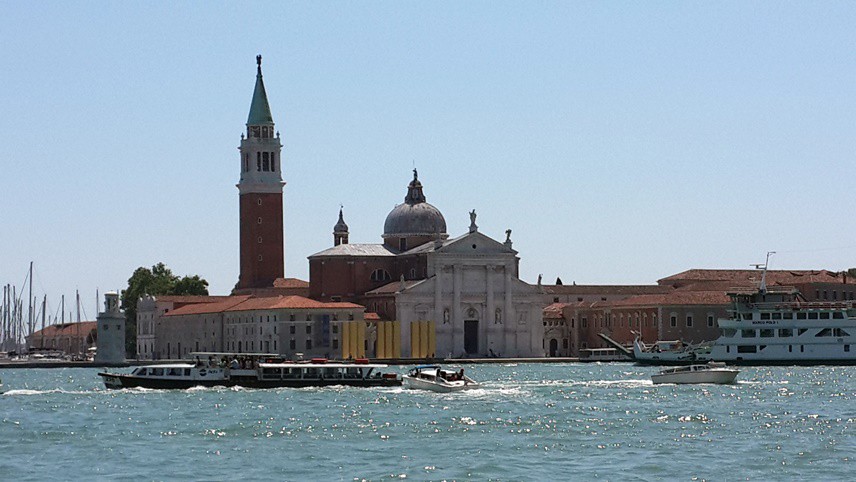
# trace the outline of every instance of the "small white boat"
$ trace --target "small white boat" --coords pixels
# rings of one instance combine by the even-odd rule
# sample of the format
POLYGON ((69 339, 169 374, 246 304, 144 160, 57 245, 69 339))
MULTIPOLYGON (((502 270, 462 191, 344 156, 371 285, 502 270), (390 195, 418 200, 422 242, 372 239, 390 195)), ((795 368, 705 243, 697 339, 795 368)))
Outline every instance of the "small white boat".
POLYGON ((740 370, 728 368, 723 363, 709 362, 711 363, 700 365, 691 365, 665 369, 651 377, 654 384, 664 384, 668 383, 677 384, 726 384, 733 383, 740 370))
POLYGON ((402 376, 402 383, 405 388, 414 389, 421 389, 445 393, 481 387, 478 383, 464 374, 464 370, 455 371, 443 370, 439 365, 422 365, 411 369, 407 375, 402 376))

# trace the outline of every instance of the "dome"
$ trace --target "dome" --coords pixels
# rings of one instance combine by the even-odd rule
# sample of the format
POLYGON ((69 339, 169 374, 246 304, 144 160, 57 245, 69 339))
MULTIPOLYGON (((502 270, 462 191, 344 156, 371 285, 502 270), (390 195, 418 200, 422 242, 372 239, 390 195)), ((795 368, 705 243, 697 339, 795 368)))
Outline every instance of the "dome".
POLYGON ((421 183, 418 179, 416 170, 414 168, 414 177, 408 186, 408 192, 404 203, 397 205, 388 215, 385 221, 383 238, 396 238, 416 236, 426 236, 433 237, 438 234, 443 238, 449 237, 446 233, 446 222, 440 211, 432 205, 426 202, 421 183))

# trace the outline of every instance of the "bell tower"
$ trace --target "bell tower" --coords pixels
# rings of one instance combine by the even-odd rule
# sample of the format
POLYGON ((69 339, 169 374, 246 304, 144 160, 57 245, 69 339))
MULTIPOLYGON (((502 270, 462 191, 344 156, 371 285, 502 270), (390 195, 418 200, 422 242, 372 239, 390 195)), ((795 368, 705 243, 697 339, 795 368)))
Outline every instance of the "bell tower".
POLYGON ((240 276, 234 291, 255 288, 272 287, 275 280, 284 277, 284 243, 282 190, 285 184, 281 175, 281 149, 280 134, 275 129, 263 81, 261 66, 261 55, 257 59, 257 76, 247 123, 246 135, 241 134, 240 155, 240 179, 238 184, 240 211, 240 276))

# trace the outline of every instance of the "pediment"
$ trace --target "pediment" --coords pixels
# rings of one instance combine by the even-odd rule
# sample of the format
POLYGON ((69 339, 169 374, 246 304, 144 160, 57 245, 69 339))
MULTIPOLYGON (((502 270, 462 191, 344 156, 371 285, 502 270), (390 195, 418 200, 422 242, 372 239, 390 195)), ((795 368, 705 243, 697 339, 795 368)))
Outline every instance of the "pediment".
POLYGON ((479 232, 474 232, 454 239, 448 242, 434 252, 447 254, 494 255, 498 255, 502 254, 509 255, 515 255, 518 253, 511 248, 479 232))

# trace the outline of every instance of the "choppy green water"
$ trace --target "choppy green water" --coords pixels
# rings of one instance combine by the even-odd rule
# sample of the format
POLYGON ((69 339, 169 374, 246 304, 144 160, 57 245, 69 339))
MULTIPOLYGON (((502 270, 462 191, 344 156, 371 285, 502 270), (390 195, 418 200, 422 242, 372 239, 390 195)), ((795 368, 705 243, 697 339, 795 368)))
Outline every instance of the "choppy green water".
POLYGON ((0 397, 0 480, 92 479, 161 480, 453 480, 852 480, 856 453, 856 378, 853 367, 745 367, 735 385, 653 386, 649 377, 657 369, 626 364, 467 365, 467 373, 485 384, 482 389, 452 394, 386 389, 341 388, 256 390, 200 389, 184 391, 105 391, 94 369, 0 370, 6 393, 0 397))

